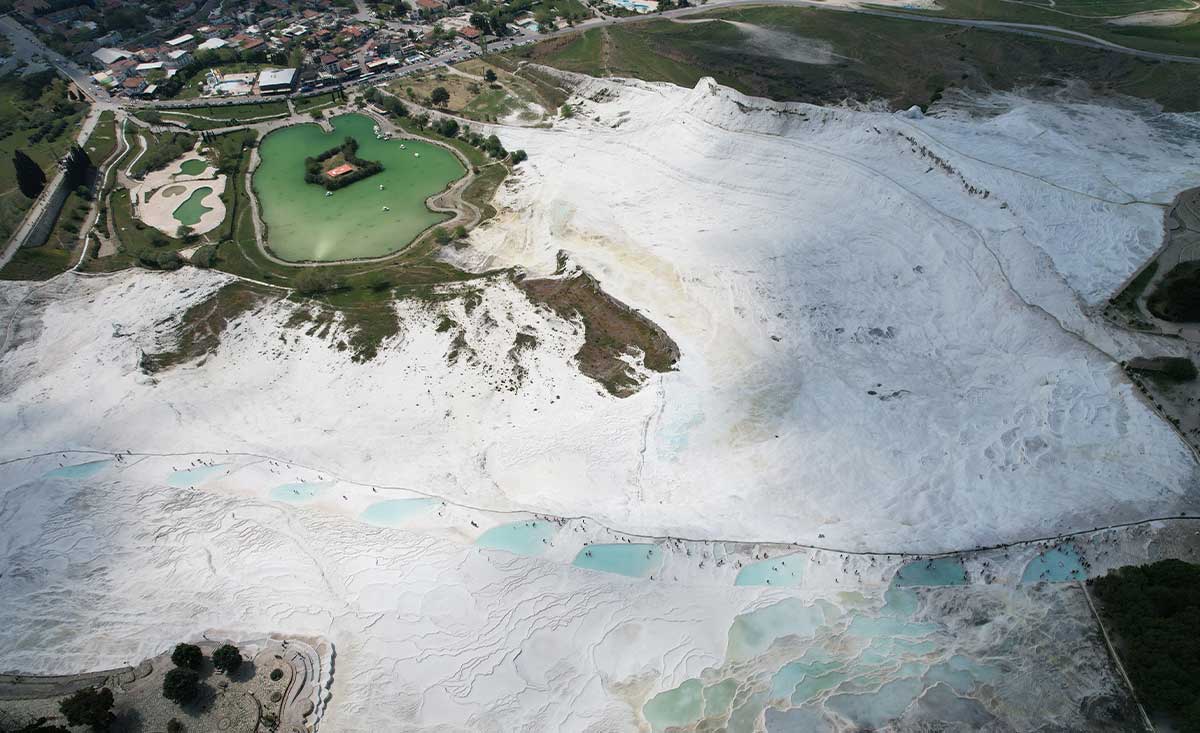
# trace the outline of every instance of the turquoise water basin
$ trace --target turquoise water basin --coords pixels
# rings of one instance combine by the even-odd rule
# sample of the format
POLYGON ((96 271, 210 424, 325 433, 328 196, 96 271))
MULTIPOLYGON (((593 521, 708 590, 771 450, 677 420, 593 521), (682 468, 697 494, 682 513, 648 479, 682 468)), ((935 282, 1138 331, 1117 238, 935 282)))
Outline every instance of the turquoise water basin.
POLYGON ((526 520, 493 527, 482 534, 475 542, 475 546, 491 549, 497 549, 520 555, 534 556, 542 554, 549 546, 550 541, 559 529, 556 524, 541 520, 526 520))
POLYGON ((1040 581, 1063 582, 1087 579, 1087 573, 1077 552, 1069 547, 1058 547, 1044 552, 1030 562, 1026 567, 1021 580, 1022 584, 1032 584, 1040 581))
POLYGON ((360 520, 372 525, 387 527, 395 527, 403 525, 406 521, 430 508, 438 502, 434 499, 428 498, 413 498, 411 499, 400 499, 386 500, 374 503, 360 514, 360 520))
POLYGON ((630 543, 595 544, 587 547, 578 553, 573 562, 574 566, 634 577, 646 577, 662 563, 662 551, 655 544, 630 543))
POLYGON ((921 586, 942 586, 963 585, 967 583, 966 572, 958 558, 952 557, 945 557, 931 560, 914 561, 903 566, 893 579, 893 584, 898 587, 921 586))
POLYGON ((80 479, 91 477, 110 465, 113 461, 106 459, 59 467, 44 474, 44 478, 57 478, 80 479))
POLYGON ((802 560, 799 554, 772 559, 763 560, 745 566, 739 571, 734 585, 745 586, 769 585, 776 586, 792 586, 798 584, 801 579, 801 566, 802 560), (790 558, 791 566, 787 565, 790 558))

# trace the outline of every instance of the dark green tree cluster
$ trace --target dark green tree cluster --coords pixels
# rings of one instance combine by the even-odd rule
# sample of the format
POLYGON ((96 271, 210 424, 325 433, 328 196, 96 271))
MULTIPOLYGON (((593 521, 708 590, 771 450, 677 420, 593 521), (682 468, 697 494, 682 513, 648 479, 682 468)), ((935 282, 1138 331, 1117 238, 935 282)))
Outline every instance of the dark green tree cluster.
POLYGON ((36 162, 21 150, 14 151, 13 163, 19 190, 25 196, 32 199, 37 197, 44 188, 47 180, 44 172, 36 162))
POLYGON ((224 644, 216 649, 213 653, 212 658, 214 667, 227 675, 235 673, 239 669, 242 662, 243 661, 238 647, 228 644, 224 644))
POLYGON ((367 94, 367 100, 385 110, 394 117, 407 117, 409 113, 407 108, 402 101, 388 94, 382 92, 376 88, 371 88, 367 94))
POLYGON ((178 133, 165 133, 159 136, 157 142, 149 147, 142 155, 139 164, 144 164, 146 171, 159 170, 180 157, 194 146, 196 139, 196 135, 180 132, 178 133))
POLYGON ((331 191, 339 189, 380 172, 384 169, 380 162, 357 158, 358 142, 353 137, 347 136, 341 145, 325 151, 314 157, 305 158, 305 175, 304 180, 308 183, 323 185, 326 189, 331 191), (328 177, 323 170, 323 162, 339 154, 342 155, 346 162, 354 166, 355 170, 333 178, 328 177))
MULTIPOLYGON (((164 698, 181 705, 189 703, 196 698, 200 690, 200 680, 198 672, 203 663, 203 653, 197 645, 185 643, 179 643, 172 652, 171 659, 175 667, 167 672, 163 679, 162 692, 164 698)), ((171 252, 166 254, 177 254, 171 252)))
POLYGON ((201 650, 197 645, 185 643, 179 643, 172 652, 171 661, 177 667, 195 670, 199 670, 203 662, 203 655, 201 650))
POLYGON ((107 687, 81 689, 60 702, 59 709, 71 726, 88 726, 94 731, 108 731, 115 719, 111 710, 114 703, 113 693, 107 687))
POLYGON ((200 689, 199 675, 192 669, 177 667, 168 671, 163 679, 162 693, 165 698, 177 704, 182 705, 192 702, 198 696, 200 689))
POLYGON ((1200 261, 1187 261, 1174 266, 1159 283, 1147 299, 1146 304, 1149 311, 1157 317, 1174 322, 1194 322, 1200 320, 1200 261))
POLYGON ((73 145, 62 161, 62 168, 64 172, 64 184, 73 189, 86 188, 90 193, 90 189, 88 185, 95 170, 93 163, 85 150, 80 145, 73 145))
POLYGON ((1179 733, 1200 733, 1200 632, 1200 566, 1176 560, 1166 560, 1147 565, 1123 567, 1091 582, 1095 596, 1101 600, 1103 616, 1117 636, 1122 660, 1142 702, 1153 714, 1167 716, 1179 733))

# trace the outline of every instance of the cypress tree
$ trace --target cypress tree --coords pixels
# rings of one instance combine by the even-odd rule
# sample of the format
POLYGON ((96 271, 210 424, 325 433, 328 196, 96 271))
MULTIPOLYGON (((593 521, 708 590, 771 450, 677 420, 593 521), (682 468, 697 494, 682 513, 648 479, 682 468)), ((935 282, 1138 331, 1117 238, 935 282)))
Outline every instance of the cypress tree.
POLYGON ((22 194, 31 199, 36 198, 44 188, 46 183, 46 177, 39 165, 21 150, 15 150, 13 158, 13 164, 15 169, 18 186, 22 194))

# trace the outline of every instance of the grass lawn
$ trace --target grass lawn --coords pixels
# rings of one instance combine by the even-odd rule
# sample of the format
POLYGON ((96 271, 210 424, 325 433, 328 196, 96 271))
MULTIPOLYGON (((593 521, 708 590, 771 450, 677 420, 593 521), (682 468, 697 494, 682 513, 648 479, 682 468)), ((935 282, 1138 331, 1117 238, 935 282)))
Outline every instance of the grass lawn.
POLYGON ((0 272, 0 280, 33 280, 40 281, 49 279, 63 272, 71 266, 72 254, 69 250, 44 245, 37 247, 21 248, 0 272))
POLYGON ((215 105, 181 108, 173 110, 175 112, 227 120, 242 120, 288 114, 288 107, 286 101, 273 101, 273 102, 220 105, 215 105))
MULTIPOLYGON (((136 132, 146 139, 147 149, 145 153, 140 156, 132 167, 132 173, 134 177, 141 177, 149 170, 154 170, 162 167, 192 148, 195 144, 197 136, 183 131, 175 132, 154 133, 146 129, 138 128, 136 132)), ((138 147, 135 136, 132 141, 134 148, 138 147)))
MULTIPOLYGON (((691 86, 702 76, 713 76, 719 82, 749 94, 777 99, 824 103, 885 100, 896 110, 916 104, 924 107, 950 87, 1003 90, 1045 84, 1048 78, 1063 77, 1085 80, 1097 91, 1122 93, 1155 100, 1171 111, 1200 110, 1200 65, 1153 62, 1133 56, 998 32, 806 8, 782 7, 713 10, 702 17, 737 21, 795 37, 797 45, 817 40, 829 43, 836 56, 831 64, 808 64, 765 54, 761 43, 740 28, 726 23, 674 23, 658 19, 618 27, 595 29, 510 52, 514 56, 596 76, 627 76, 691 86)), ((946 0, 952 7, 977 0, 946 0)))
POLYGON ((959 18, 967 18, 1049 25, 1086 33, 1129 47, 1179 55, 1200 56, 1200 13, 1192 12, 1190 25, 1157 27, 1149 26, 1119 26, 1108 22, 1109 18, 1156 10, 1187 10, 1192 5, 1184 0, 1056 0, 1052 8, 1048 2, 1005 2, 994 0, 938 0, 942 10, 884 8, 891 11, 959 18))
POLYGON ((1122 16, 1142 12, 1160 10, 1187 10, 1193 5, 1185 0, 1055 0, 1051 2, 1044 0, 1024 0, 1027 4, 1040 7, 1051 7, 1063 13, 1099 17, 1107 17, 1122 16))
POLYGON ((96 127, 84 146, 93 164, 99 167, 110 156, 117 146, 117 127, 114 115, 111 111, 106 111, 100 114, 96 127))
POLYGON ((333 93, 331 92, 294 100, 293 104, 297 113, 307 112, 316 109, 321 109, 333 105, 337 103, 333 93))
POLYGON ((11 74, 0 78, 0 135, 0 241, 7 241, 33 202, 17 189, 12 157, 16 150, 22 150, 41 166, 48 181, 52 178, 56 161, 64 155, 73 143, 84 115, 85 105, 68 99, 64 82, 51 73, 22 80, 11 74))

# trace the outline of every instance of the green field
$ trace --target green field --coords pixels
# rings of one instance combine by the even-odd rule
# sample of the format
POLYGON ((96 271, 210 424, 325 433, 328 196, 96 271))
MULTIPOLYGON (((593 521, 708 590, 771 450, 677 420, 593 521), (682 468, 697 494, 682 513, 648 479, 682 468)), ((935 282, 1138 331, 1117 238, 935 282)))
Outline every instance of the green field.
POLYGON ((95 128, 84 146, 93 164, 99 166, 108 158, 116 148, 117 138, 117 130, 114 115, 111 111, 105 111, 100 115, 95 128))
MULTIPOLYGON (((722 84, 756 96, 816 103, 885 100, 895 109, 928 105, 954 86, 975 91, 1049 85, 1056 78, 1077 78, 1101 93, 1119 93, 1156 100, 1170 111, 1200 110, 1200 65, 1151 61, 1134 56, 995 31, 807 8, 758 7, 715 11, 692 17, 737 21, 753 28, 719 22, 682 24, 660 19, 597 29, 517 50, 513 56, 595 76, 626 76, 691 86, 702 76, 712 76, 722 84), (832 47, 832 64, 807 63, 782 57, 790 51, 812 48, 814 44, 832 47), (765 32, 771 44, 761 41, 765 32)), ((977 0, 948 0, 952 4, 977 0)))
MULTIPOLYGON (((175 112, 227 120, 243 120, 285 114, 289 111, 286 101, 273 101, 271 102, 205 106, 181 108, 170 110, 175 112)), ((163 109, 164 114, 169 110, 163 109)))
POLYGON ((301 113, 330 106, 337 102, 333 92, 331 92, 294 100, 294 107, 297 113, 301 113))
POLYGON ((49 180, 52 176, 55 162, 67 152, 73 143, 83 117, 85 104, 67 99, 66 84, 51 72, 21 79, 13 74, 0 78, 0 241, 7 240, 32 204, 17 188, 12 160, 15 150, 22 150, 40 165, 49 180))
POLYGON ((1039 8, 1045 8, 1058 13, 1097 18, 1108 18, 1125 16, 1136 13, 1163 10, 1189 10, 1194 6, 1186 0, 1017 0, 1017 2, 1039 8))
MULTIPOLYGON (((1108 22, 1109 18, 1157 10, 1188 10, 1193 5, 1185 0, 1055 0, 1052 7, 1049 2, 1022 2, 1002 0, 939 0, 940 10, 912 9, 899 11, 914 14, 1047 25, 1084 33, 1128 47, 1174 55, 1200 56, 1200 11, 1192 11, 1189 24, 1163 27, 1141 26, 1119 26, 1108 22)), ((881 8, 895 12, 897 7, 881 8)))

